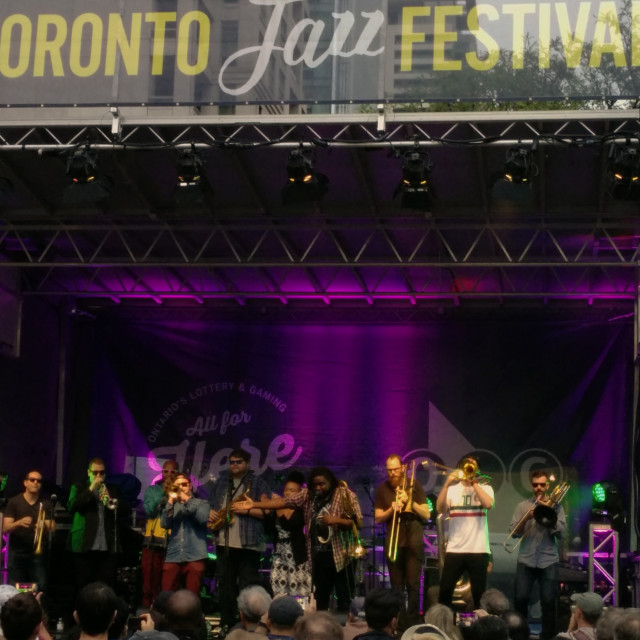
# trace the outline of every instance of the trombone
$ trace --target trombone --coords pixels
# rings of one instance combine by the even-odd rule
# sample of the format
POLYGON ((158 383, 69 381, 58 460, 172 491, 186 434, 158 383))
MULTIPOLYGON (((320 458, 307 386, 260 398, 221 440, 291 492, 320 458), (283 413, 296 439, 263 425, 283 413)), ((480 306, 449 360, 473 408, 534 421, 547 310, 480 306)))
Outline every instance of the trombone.
POLYGON ((543 527, 551 529, 555 526, 558 516, 555 508, 564 498, 571 487, 566 481, 554 487, 544 502, 537 502, 526 512, 507 536, 503 542, 503 547, 508 553, 512 553, 519 547, 523 540, 531 530, 530 528, 517 538, 516 532, 520 531, 532 513, 537 523, 543 527))
POLYGON ((43 537, 45 525, 45 521, 46 517, 42 502, 40 502, 39 505, 38 515, 36 520, 34 538, 34 555, 41 555, 43 552, 43 537))
MULTIPOLYGON (((401 511, 394 507, 389 538, 389 544, 387 552, 387 557, 391 562, 395 562, 397 558, 399 539, 401 511)), ((401 491, 407 493, 409 497, 407 503, 403 512, 411 512, 411 504, 413 499, 412 494, 415 476, 415 460, 412 459, 409 474, 405 468, 402 479, 402 484, 396 488, 396 505, 398 495, 401 491)))
POLYGON ((427 468, 432 467, 447 474, 455 472, 459 481, 466 480, 470 482, 477 478, 478 483, 487 484, 492 482, 492 477, 479 471, 477 464, 473 461, 469 460, 460 468, 448 467, 439 463, 438 463, 427 460, 421 463, 423 467, 427 468))

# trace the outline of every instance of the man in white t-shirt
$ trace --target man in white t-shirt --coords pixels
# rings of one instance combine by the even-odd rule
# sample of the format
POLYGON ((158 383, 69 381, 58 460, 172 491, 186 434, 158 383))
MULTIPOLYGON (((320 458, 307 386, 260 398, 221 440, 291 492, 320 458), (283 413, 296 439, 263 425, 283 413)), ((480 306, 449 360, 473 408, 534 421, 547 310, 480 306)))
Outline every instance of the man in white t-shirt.
POLYGON ((449 474, 437 499, 437 512, 449 517, 449 527, 448 540, 440 584, 439 602, 451 607, 452 597, 457 582, 466 570, 469 576, 473 600, 475 609, 479 608, 480 598, 486 588, 487 576, 487 567, 490 553, 487 518, 487 511, 494 506, 494 491, 489 485, 481 483, 482 477, 478 472, 479 465, 477 459, 467 456, 458 463, 456 470, 449 474))

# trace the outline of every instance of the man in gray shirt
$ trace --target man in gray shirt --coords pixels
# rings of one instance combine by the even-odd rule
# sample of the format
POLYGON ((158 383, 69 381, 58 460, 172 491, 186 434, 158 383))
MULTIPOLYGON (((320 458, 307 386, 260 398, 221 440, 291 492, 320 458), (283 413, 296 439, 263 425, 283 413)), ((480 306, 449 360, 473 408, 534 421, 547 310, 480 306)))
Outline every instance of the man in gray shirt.
POLYGON ((539 470, 531 473, 532 497, 518 504, 515 510, 510 527, 514 537, 523 537, 520 544, 516 573, 514 606, 526 618, 528 614, 528 608, 531 592, 536 581, 539 585, 542 622, 541 640, 546 640, 555 636, 556 602, 558 583, 558 569, 559 557, 556 539, 563 537, 566 529, 566 520, 563 508, 557 503, 553 508, 558 519, 545 522, 546 527, 534 520, 534 509, 541 504, 546 504, 549 479, 547 472, 539 470))

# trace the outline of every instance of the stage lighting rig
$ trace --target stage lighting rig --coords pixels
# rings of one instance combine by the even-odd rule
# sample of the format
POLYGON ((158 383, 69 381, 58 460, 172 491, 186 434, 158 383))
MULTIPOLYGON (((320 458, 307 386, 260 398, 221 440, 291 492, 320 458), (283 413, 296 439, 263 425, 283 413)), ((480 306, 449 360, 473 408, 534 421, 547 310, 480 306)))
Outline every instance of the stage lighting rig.
POLYGON ((505 181, 516 184, 528 184, 533 176, 537 171, 533 158, 532 150, 522 147, 513 147, 508 150, 504 167, 504 172, 503 177, 505 181))
POLYGON ((633 146, 629 140, 625 145, 613 144, 609 149, 607 170, 608 172, 608 191, 612 198, 619 200, 634 200, 640 198, 640 152, 638 146, 633 146))
POLYGON ((521 206, 531 204, 533 193, 531 187, 533 178, 539 173, 534 160, 534 152, 537 147, 537 140, 531 146, 519 145, 508 149, 502 169, 493 173, 489 181, 489 186, 492 198, 497 202, 503 201, 517 204, 521 206))
POLYGON ((621 525, 626 523, 626 512, 624 511, 622 499, 618 488, 614 483, 607 481, 601 481, 592 485, 592 499, 591 520, 598 522, 607 522, 611 524, 615 530, 619 530, 621 525))
POLYGON ((180 189, 199 187, 202 183, 202 170, 204 165, 204 161, 200 153, 192 145, 191 149, 180 151, 177 163, 177 169, 178 173, 176 186, 180 189))
POLYGON ((67 157, 66 173, 71 179, 71 183, 65 188, 63 199, 66 204, 96 203, 102 201, 111 194, 114 185, 112 179, 101 173, 98 166, 98 155, 96 150, 87 145, 73 150, 67 157))
POLYGON ((285 204, 320 201, 328 189, 328 180, 327 176, 315 170, 315 160, 312 149, 305 149, 301 144, 298 149, 292 150, 289 154, 286 167, 287 175, 287 182, 282 191, 283 203, 285 204))
POLYGON ((399 192, 401 196, 401 207, 423 211, 429 211, 431 207, 432 190, 430 180, 430 172, 433 166, 428 153, 419 150, 416 145, 415 149, 405 152, 402 156, 402 179, 394 194, 394 198, 399 192))

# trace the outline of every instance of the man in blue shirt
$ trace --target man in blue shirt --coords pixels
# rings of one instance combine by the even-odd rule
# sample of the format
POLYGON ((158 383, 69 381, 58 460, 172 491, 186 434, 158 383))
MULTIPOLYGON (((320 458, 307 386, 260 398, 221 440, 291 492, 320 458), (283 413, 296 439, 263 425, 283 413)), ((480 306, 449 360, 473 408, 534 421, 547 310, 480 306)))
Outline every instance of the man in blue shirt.
POLYGON ((531 481, 533 496, 517 505, 509 528, 515 537, 522 537, 519 549, 516 572, 514 605, 516 610, 527 618, 530 595, 536 580, 539 586, 542 622, 541 640, 547 640, 555 635, 556 603, 558 584, 558 569, 559 557, 556 539, 563 537, 566 529, 566 520, 563 508, 559 504, 553 505, 557 520, 550 526, 543 526, 534 519, 535 508, 539 505, 543 505, 548 501, 546 496, 549 486, 549 477, 545 471, 538 470, 531 473, 531 481))
POLYGON ((161 524, 163 528, 171 530, 168 542, 162 577, 162 590, 177 591, 180 587, 180 580, 184 576, 185 588, 199 596, 207 555, 207 523, 209 516, 209 506, 207 501, 194 497, 192 484, 188 476, 181 473, 175 479, 176 493, 170 493, 161 516, 161 524))

